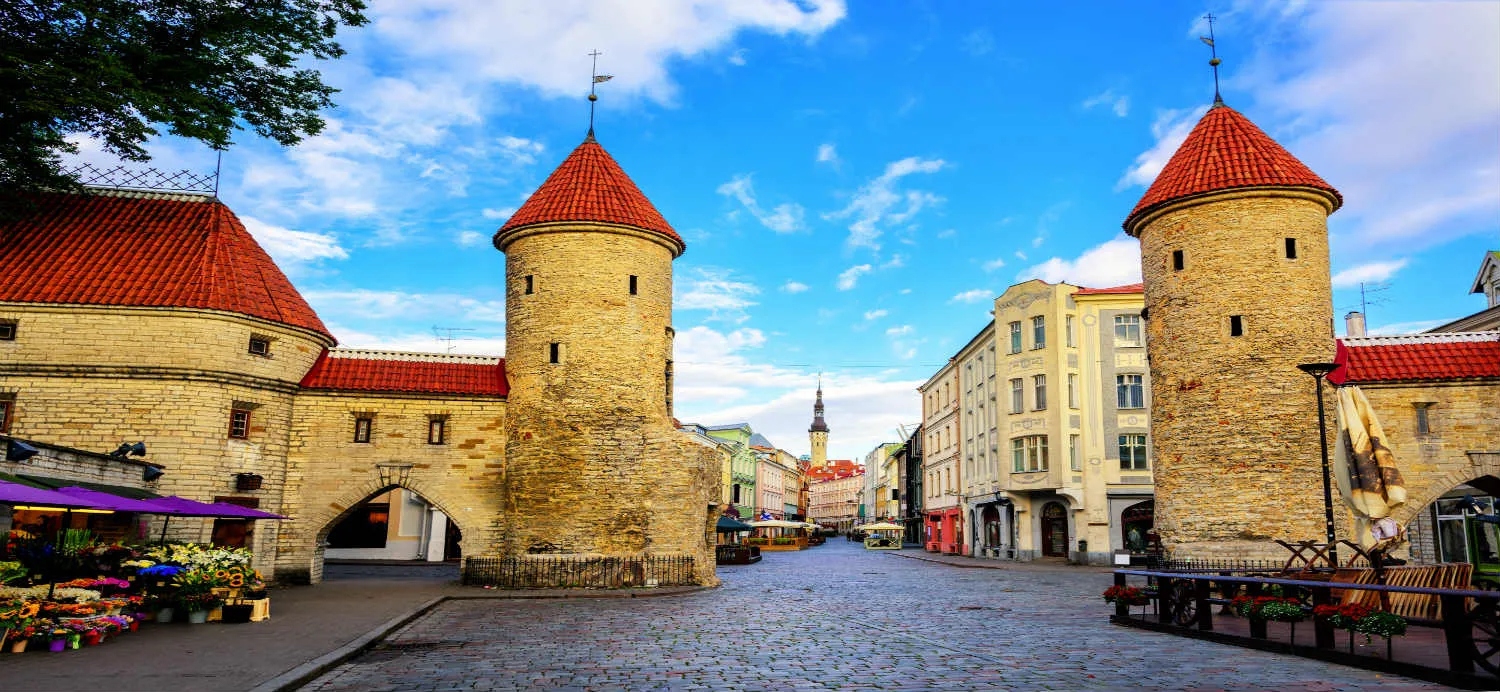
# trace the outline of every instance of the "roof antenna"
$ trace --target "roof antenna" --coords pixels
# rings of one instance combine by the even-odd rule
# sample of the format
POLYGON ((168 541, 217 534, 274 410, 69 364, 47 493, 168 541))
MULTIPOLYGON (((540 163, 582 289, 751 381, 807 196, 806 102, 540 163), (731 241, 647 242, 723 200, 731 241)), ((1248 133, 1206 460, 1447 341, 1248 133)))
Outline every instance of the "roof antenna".
POLYGON ((595 49, 589 54, 593 60, 593 66, 591 70, 591 88, 588 98, 590 105, 589 127, 587 139, 592 141, 594 137, 594 127, 595 105, 597 101, 597 96, 595 92, 595 86, 613 79, 613 75, 600 75, 597 71, 597 57, 603 54, 595 49))
POLYGON ((216 166, 214 176, 214 184, 213 195, 216 200, 218 197, 222 164, 222 158, 223 148, 219 147, 215 147, 216 153, 216 166))
POLYGON ((1219 83, 1219 67, 1221 60, 1217 58, 1213 26, 1215 17, 1210 13, 1205 16, 1209 30, 1209 37, 1200 36, 1200 40, 1209 46, 1211 50, 1211 59, 1209 62, 1213 71, 1215 87, 1214 106, 1222 106, 1224 103, 1221 97, 1219 83))

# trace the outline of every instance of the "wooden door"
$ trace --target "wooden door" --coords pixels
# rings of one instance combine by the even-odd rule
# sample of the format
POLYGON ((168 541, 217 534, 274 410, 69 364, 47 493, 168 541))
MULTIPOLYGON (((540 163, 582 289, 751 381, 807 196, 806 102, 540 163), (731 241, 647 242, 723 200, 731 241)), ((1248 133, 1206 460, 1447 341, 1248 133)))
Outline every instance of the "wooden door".
POLYGON ((1052 502, 1047 504, 1043 509, 1042 516, 1042 555, 1050 557, 1067 557, 1069 541, 1066 510, 1061 503, 1052 502))

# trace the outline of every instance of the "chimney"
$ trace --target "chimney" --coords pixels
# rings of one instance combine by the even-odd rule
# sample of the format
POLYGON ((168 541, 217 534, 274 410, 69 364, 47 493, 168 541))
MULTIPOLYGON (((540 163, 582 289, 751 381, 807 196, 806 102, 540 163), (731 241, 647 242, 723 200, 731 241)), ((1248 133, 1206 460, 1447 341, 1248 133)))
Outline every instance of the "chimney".
POLYGON ((1362 337, 1366 336, 1366 330, 1365 315, 1358 311, 1352 311, 1347 313, 1345 318, 1346 326, 1346 336, 1351 337, 1362 337))

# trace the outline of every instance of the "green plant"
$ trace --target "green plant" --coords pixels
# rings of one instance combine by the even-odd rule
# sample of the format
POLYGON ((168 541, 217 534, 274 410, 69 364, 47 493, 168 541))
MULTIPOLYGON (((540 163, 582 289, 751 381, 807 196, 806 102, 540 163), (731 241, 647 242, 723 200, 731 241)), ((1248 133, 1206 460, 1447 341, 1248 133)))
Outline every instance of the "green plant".
POLYGON ((14 561, 7 561, 5 562, 0 562, 0 585, 4 585, 28 575, 28 571, 20 562, 14 561))
POLYGON ((1354 623, 1351 630, 1365 635, 1367 645, 1371 640, 1371 636, 1378 636, 1388 639, 1394 636, 1404 635, 1408 626, 1408 622, 1404 617, 1385 611, 1374 611, 1354 623))
POLYGON ((1295 623, 1305 619, 1306 615, 1299 603, 1290 599, 1267 602, 1259 607, 1259 616, 1264 620, 1295 623))

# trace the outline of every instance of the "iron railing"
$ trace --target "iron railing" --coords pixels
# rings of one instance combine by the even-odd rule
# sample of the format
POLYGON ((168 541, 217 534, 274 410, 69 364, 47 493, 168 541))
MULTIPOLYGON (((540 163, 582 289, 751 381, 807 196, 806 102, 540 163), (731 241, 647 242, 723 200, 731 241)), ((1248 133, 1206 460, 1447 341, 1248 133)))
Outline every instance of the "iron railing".
POLYGON ((591 557, 564 555, 529 555, 505 557, 471 557, 464 560, 462 579, 463 585, 490 586, 501 588, 623 588, 692 585, 696 583, 694 558, 690 556, 591 557))
POLYGON ((170 172, 152 168, 134 169, 121 165, 103 167, 81 162, 62 171, 82 185, 117 189, 176 192, 217 193, 218 173, 199 173, 188 170, 170 172))
POLYGON ((1165 572, 1205 573, 1268 572, 1280 572, 1285 566, 1285 561, 1234 559, 1159 559, 1147 561, 1152 569, 1165 572))

